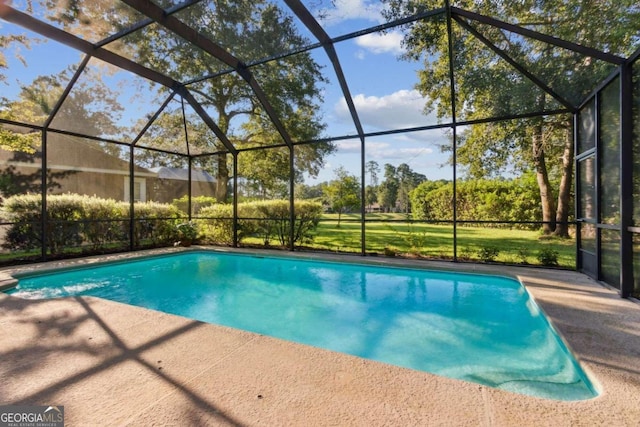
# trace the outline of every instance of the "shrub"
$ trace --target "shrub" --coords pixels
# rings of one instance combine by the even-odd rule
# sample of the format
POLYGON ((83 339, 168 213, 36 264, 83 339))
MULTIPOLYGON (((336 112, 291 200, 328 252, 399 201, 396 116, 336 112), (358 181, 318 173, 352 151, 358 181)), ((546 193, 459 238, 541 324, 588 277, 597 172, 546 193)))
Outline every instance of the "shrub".
POLYGON ((526 247, 519 247, 517 251, 518 256, 520 263, 524 264, 528 264, 529 249, 526 247))
POLYGON ((271 210, 268 206, 273 202, 267 201, 253 201, 238 204, 238 217, 241 218, 238 222, 239 232, 238 240, 251 236, 262 239, 264 245, 269 245, 272 237, 275 224, 273 220, 266 218, 270 218, 271 210))
MULTIPOLYGON (((47 195, 45 241, 49 252, 53 255, 62 254, 65 248, 87 244, 93 252, 104 248, 109 244, 128 240, 129 203, 75 194, 47 195)), ((29 250, 41 247, 42 200, 40 195, 29 194, 10 197, 4 201, 3 212, 3 220, 13 223, 8 228, 3 247, 12 250, 29 250)), ((136 245, 145 244, 149 245, 172 244, 176 237, 176 221, 183 216, 176 207, 170 205, 150 202, 135 204, 136 225, 134 229, 134 241, 136 245)))
POLYGON ((2 213, 3 221, 8 222, 14 222, 7 231, 2 246, 7 249, 14 250, 28 250, 37 248, 41 246, 41 231, 40 227, 41 221, 41 195, 26 194, 9 197, 5 200, 2 213))
POLYGON ((498 247, 492 246, 484 246, 478 251, 478 255, 480 259, 484 262, 494 262, 497 257, 500 251, 498 247))
POLYGON ((558 261, 558 257, 559 253, 555 250, 550 248, 543 248, 537 253, 537 258, 540 263, 545 266, 557 266, 559 265, 558 261))
POLYGON ((205 239, 207 243, 211 243, 225 245, 229 245, 233 244, 233 206, 229 204, 215 204, 201 209, 199 216, 203 218, 197 221, 200 225, 205 239))
POLYGON ((429 237, 425 231, 420 232, 416 231, 412 223, 409 223, 408 230, 404 238, 405 242, 406 242, 410 249, 414 254, 419 255, 422 248, 426 246, 429 237))
POLYGON ((384 248, 384 254, 385 256, 394 257, 397 255, 398 255, 399 251, 396 247, 387 245, 384 248))
MULTIPOLYGON (((290 244, 290 217, 289 200, 276 200, 272 201, 257 201, 238 204, 238 242, 250 236, 261 238, 264 245, 268 245, 274 240, 284 246, 290 244)), ((213 243, 229 245, 233 243, 233 218, 232 205, 225 205, 219 204, 203 208, 200 213, 204 234, 207 241, 213 243)), ((308 201, 296 201, 294 206, 295 214, 295 223, 293 231, 294 244, 307 243, 312 241, 314 232, 322 214, 322 205, 316 202, 308 201)))
POLYGON ((103 250, 108 244, 127 241, 129 237, 129 203, 116 201, 111 199, 103 199, 95 197, 83 197, 83 221, 82 233, 85 241, 90 244, 92 249, 95 251, 103 250))
POLYGON ((176 225, 176 233, 178 241, 182 246, 189 246, 198 239, 198 229, 197 224, 192 221, 181 223, 176 225))
MULTIPOLYGON (((499 221, 537 222, 542 220, 537 182, 534 174, 529 173, 515 179, 493 179, 459 180, 456 184, 456 198, 457 220, 480 221, 486 220, 499 221)), ((412 214, 415 219, 424 220, 452 220, 453 202, 453 183, 446 181, 425 181, 416 187, 411 193, 412 214)), ((509 225, 515 228, 530 229, 540 228, 540 224, 529 224, 522 223, 509 225)))
MULTIPOLYGON (((209 206, 213 205, 217 203, 216 197, 204 196, 198 196, 196 197, 192 197, 191 204, 193 214, 199 214, 202 209, 209 206)), ((185 195, 179 199, 175 199, 172 201, 172 205, 176 206, 179 210, 188 215, 188 195, 185 195)))
POLYGON ((294 243, 311 243, 313 240, 315 230, 316 230, 323 212, 322 204, 318 202, 308 201, 295 201, 295 214, 294 243))
MULTIPOLYGON (((82 241, 80 220, 83 216, 82 196, 69 194, 67 195, 51 195, 47 197, 47 221, 44 233, 46 244, 51 254, 61 254, 66 247, 79 245, 82 241)), ((33 194, 11 196, 4 202, 4 219, 14 223, 7 232, 3 247, 13 250, 26 250, 38 248, 42 245, 41 235, 42 211, 42 196, 33 194)))
POLYGON ((176 206, 154 202, 134 203, 134 246, 156 246, 166 244, 172 244, 178 239, 176 225, 185 216, 176 206))
POLYGON ((458 254, 458 258, 462 260, 471 260, 473 256, 473 251, 471 248, 467 247, 463 247, 459 252, 458 254))

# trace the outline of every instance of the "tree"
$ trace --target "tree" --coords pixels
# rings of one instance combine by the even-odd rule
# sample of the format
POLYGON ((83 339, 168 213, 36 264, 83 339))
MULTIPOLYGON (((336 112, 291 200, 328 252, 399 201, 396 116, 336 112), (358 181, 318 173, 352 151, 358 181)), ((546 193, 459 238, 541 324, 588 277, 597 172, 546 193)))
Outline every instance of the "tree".
POLYGON ((401 210, 405 213, 410 213, 411 209, 411 201, 410 194, 420 183, 426 180, 426 177, 422 174, 414 172, 407 164, 403 163, 396 168, 396 179, 398 183, 398 191, 397 202, 401 210))
MULTIPOLYGON (((545 233, 568 234, 565 224, 570 211, 569 203, 572 179, 573 149, 570 117, 539 118, 476 125, 460 136, 457 154, 458 163, 466 166, 470 177, 498 176, 510 166, 522 171, 534 170, 538 183, 545 233), (557 176, 558 190, 553 189, 551 176, 557 176)), ((528 0, 506 4, 497 0, 481 2, 466 0, 455 3, 462 8, 466 8, 491 16, 508 16, 510 21, 541 32, 551 32, 554 36, 570 40, 578 38, 580 43, 607 51, 618 52, 631 45, 636 34, 640 17, 636 2, 631 0, 591 2, 576 0, 556 1, 528 0)), ((557 107, 558 103, 455 23, 453 42, 458 116, 467 119, 491 117, 530 111, 542 111, 557 107)), ((474 24, 479 31, 571 102, 578 104, 608 72, 609 68, 601 63, 549 45, 485 25, 474 24)), ((413 25, 404 40, 406 59, 424 62, 419 74, 418 90, 430 99, 425 110, 436 110, 439 117, 449 117, 451 113, 447 30, 442 19, 421 21, 413 25)), ((419 8, 434 9, 443 6, 439 0, 410 1, 382 0, 388 7, 385 12, 388 19, 400 17, 419 8)))
MULTIPOLYGON (((127 36, 126 42, 118 46, 129 57, 134 57, 138 63, 171 76, 181 82, 196 81, 186 87, 211 116, 221 130, 237 148, 265 146, 285 143, 249 84, 240 72, 233 72, 230 66, 180 37, 171 36, 161 25, 150 25, 127 36)), ((214 2, 197 2, 175 14, 179 19, 241 60, 247 62, 260 60, 306 47, 310 42, 297 32, 293 18, 281 10, 277 4, 264 0, 222 0, 214 2)), ((306 141, 319 139, 325 127, 317 113, 322 97, 319 83, 325 81, 320 68, 307 51, 254 66, 246 69, 260 86, 284 127, 295 141, 306 141)), ((128 7, 97 4, 89 6, 75 0, 63 3, 47 2, 50 18, 75 34, 107 35, 117 29, 129 27, 137 15, 128 7), (118 25, 110 24, 104 16, 118 16, 118 25)), ((210 152, 218 152, 213 167, 218 185, 216 197, 220 201, 226 200, 231 173, 231 156, 222 152, 226 149, 217 138, 207 138, 197 142, 204 145, 197 148, 210 152)), ((327 142, 295 146, 295 167, 316 177, 324 156, 334 151, 334 144, 327 142)), ((260 189, 270 185, 281 187, 280 177, 283 171, 279 162, 271 167, 257 171, 246 167, 260 153, 243 154, 243 168, 238 175, 250 175, 260 189)))
MULTIPOLYGON (((120 132, 117 124, 123 109, 117 99, 118 94, 103 83, 101 75, 87 68, 87 78, 77 82, 57 112, 52 123, 51 127, 63 130, 70 130, 82 134, 92 136, 114 135, 120 132)), ((13 102, 5 98, 0 99, 0 117, 25 123, 42 124, 53 111, 54 107, 60 98, 74 70, 69 68, 56 75, 45 75, 36 77, 30 85, 21 87, 18 99, 13 102)), ((18 150, 28 150, 32 148, 18 146, 18 150)))
POLYGON ((379 165, 375 160, 371 160, 366 163, 365 168, 366 173, 369 175, 369 185, 367 185, 365 190, 366 198, 365 204, 371 209, 372 205, 377 202, 378 176, 380 169, 379 165))
POLYGON ((318 184, 311 186, 305 184, 301 182, 302 183, 296 183, 295 188, 295 193, 296 199, 306 200, 313 199, 321 199, 323 195, 323 184, 318 184))
MULTIPOLYGON (((118 132, 117 122, 121 108, 117 102, 117 95, 101 82, 99 76, 93 76, 91 86, 81 83, 76 84, 58 111, 52 126, 67 130, 67 125, 72 125, 74 131, 92 135, 112 134, 118 132), (87 108, 98 104, 104 108, 87 108)), ((57 75, 36 77, 31 84, 20 88, 18 99, 12 102, 5 98, 0 99, 0 118, 21 122, 41 124, 48 118, 63 92, 72 70, 68 68, 57 75)), ((12 161, 18 163, 33 163, 42 158, 41 145, 41 132, 22 127, 4 124, 0 129, 0 149, 14 152, 12 161)), ((0 192, 3 197, 28 192, 40 192, 41 170, 28 174, 17 171, 15 166, 11 165, 0 171, 0 192)), ((74 171, 52 172, 48 170, 46 187, 49 191, 60 187, 57 181, 77 172, 74 171)), ((48 136, 49 145, 53 145, 62 137, 58 134, 51 132, 48 136)), ((104 150, 110 152, 119 148, 113 144, 102 144, 104 150)))
POLYGON ((323 193, 326 200, 333 211, 338 213, 338 227, 340 226, 341 214, 360 208, 360 184, 358 178, 353 175, 349 175, 347 171, 342 167, 338 167, 335 172, 336 178, 323 186, 323 193))
POLYGON ((398 191, 398 183, 396 175, 396 168, 390 164, 384 164, 384 176, 385 180, 379 185, 377 195, 378 201, 382 209, 387 212, 395 210, 398 191))
POLYGON ((374 187, 377 187, 378 183, 378 175, 380 171, 380 169, 379 164, 375 161, 371 160, 366 163, 366 164, 365 168, 366 172, 369 176, 370 180, 370 185, 374 187))
MULTIPOLYGON (((241 145, 263 146, 267 148, 260 150, 245 151, 240 154, 238 162, 239 175, 247 179, 258 191, 262 198, 276 197, 281 198, 286 198, 289 192, 290 158, 290 149, 284 147, 268 148, 270 146, 282 144, 282 138, 269 123, 261 123, 262 118, 248 122, 243 125, 247 141, 241 145)), ((317 176, 324 164, 324 158, 335 151, 335 146, 327 142, 320 142, 311 144, 296 145, 293 151, 294 175, 294 183, 302 182, 305 171, 312 177, 317 176)), ((296 140, 307 141, 315 138, 324 130, 324 125, 314 119, 313 112, 298 110, 285 119, 285 126, 294 132, 296 140)))
MULTIPOLYGON (((12 35, 0 34, 0 83, 6 83, 6 76, 1 72, 8 67, 6 58, 5 53, 13 44, 18 44, 23 46, 28 49, 30 45, 29 41, 26 36, 22 35, 12 35)), ((25 61, 23 57, 18 53, 16 53, 17 59, 24 63, 25 61)), ((1 13, 3 4, 0 4, 0 11, 1 13)))
MULTIPOLYGON (((271 145, 276 136, 280 145, 284 142, 248 83, 238 72, 224 73, 230 67, 180 38, 168 38, 158 26, 137 35, 135 45, 140 62, 155 69, 171 69, 183 81, 221 73, 215 77, 187 86, 213 118, 220 129, 237 148, 271 145)), ((229 50, 235 57, 248 61, 260 59, 306 46, 309 42, 297 32, 292 18, 286 15, 276 4, 263 0, 249 0, 233 1, 223 0, 218 2, 200 2, 180 12, 180 19, 192 26, 201 34, 229 50)), ((324 81, 320 67, 307 51, 256 66, 249 69, 264 92, 275 112, 293 139, 304 141, 319 138, 324 127, 316 113, 322 95, 318 83, 324 81)), ((296 157, 302 159, 296 166, 307 166, 306 171, 313 175, 325 154, 332 151, 334 145, 326 143, 320 145, 308 144, 296 148, 296 157)), ((217 199, 223 201, 227 196, 227 185, 230 175, 229 156, 223 153, 217 156, 216 177, 218 184, 217 199)), ((215 148, 222 150, 221 144, 217 143, 215 148)), ((241 174, 247 174, 246 168, 241 174)))
POLYGON ((409 213, 411 199, 410 194, 413 189, 426 179, 425 175, 414 172, 409 165, 402 163, 398 167, 388 164, 384 164, 384 175, 385 179, 378 187, 378 200, 382 208, 388 212, 398 208, 405 213, 409 213))

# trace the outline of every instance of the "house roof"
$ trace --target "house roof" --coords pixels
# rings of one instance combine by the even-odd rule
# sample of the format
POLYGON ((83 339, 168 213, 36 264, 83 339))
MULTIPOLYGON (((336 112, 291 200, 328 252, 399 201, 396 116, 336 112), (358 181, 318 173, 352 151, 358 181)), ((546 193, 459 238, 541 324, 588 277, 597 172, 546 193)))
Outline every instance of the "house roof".
MULTIPOLYGON (((157 174, 159 179, 167 179, 188 181, 188 169, 167 167, 157 167, 155 168, 147 169, 157 174)), ((191 170, 191 177, 192 181, 203 182, 209 182, 213 183, 216 182, 215 178, 205 171, 195 170, 191 170)))

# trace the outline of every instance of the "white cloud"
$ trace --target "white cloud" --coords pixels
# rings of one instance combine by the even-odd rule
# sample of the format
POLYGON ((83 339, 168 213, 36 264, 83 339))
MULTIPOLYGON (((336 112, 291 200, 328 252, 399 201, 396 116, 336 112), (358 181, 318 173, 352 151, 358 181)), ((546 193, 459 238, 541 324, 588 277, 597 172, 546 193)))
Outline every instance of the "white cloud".
POLYGON ((348 141, 340 141, 336 142, 337 149, 338 149, 340 153, 358 153, 360 152, 361 144, 359 140, 352 140, 348 141))
POLYGON ((432 154, 434 149, 422 147, 415 147, 393 148, 386 143, 387 147, 371 147, 367 143, 367 157, 384 161, 385 163, 391 160, 395 160, 399 162, 408 162, 416 157, 432 154))
MULTIPOLYGON (((436 123, 433 118, 424 115, 423 111, 426 101, 417 90, 402 90, 380 97, 361 94, 354 96, 353 100, 361 122, 369 128, 387 130, 416 127, 436 123)), ((351 120, 346 102, 343 97, 336 105, 334 109, 336 116, 346 121, 351 120)))
POLYGON ((436 148, 450 143, 450 131, 447 129, 433 129, 430 130, 415 132, 394 135, 394 140, 398 143, 415 143, 423 145, 426 144, 436 148))
POLYGON ((376 54, 389 53, 397 55, 402 54, 404 51, 402 44, 403 36, 400 32, 394 31, 382 34, 384 33, 376 33, 366 34, 355 39, 356 44, 361 47, 376 54))
MULTIPOLYGON (((384 142, 366 142, 366 153, 368 158, 384 160, 400 160, 407 161, 414 157, 433 153, 434 149, 426 147, 399 147, 395 144, 384 142)), ((347 154, 360 153, 361 145, 360 140, 354 140, 350 141, 341 141, 336 143, 339 154, 347 154)))
POLYGON ((381 14, 382 6, 378 1, 360 0, 335 0, 332 6, 316 11, 316 16, 321 16, 321 22, 327 26, 335 25, 344 21, 355 19, 363 19, 376 22, 382 22, 381 14))

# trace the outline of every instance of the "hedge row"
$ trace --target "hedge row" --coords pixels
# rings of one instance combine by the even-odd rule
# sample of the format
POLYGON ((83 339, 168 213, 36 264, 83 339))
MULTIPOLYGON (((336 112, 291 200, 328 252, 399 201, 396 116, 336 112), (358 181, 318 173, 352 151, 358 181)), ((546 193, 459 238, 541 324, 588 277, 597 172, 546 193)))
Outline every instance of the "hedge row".
MULTIPOLYGON (((261 238, 263 245, 269 245, 274 241, 283 246, 288 246, 291 240, 290 205, 288 200, 273 200, 242 203, 238 203, 238 241, 251 237, 261 238)), ((233 210, 232 205, 217 204, 201 208, 198 222, 204 238, 210 243, 229 245, 233 242, 233 210)), ((307 201, 294 201, 295 220, 293 234, 293 244, 298 245, 311 242, 323 211, 321 203, 307 201)))
MULTIPOLYGON (((129 230, 130 204, 109 199, 71 194, 47 195, 47 225, 45 231, 45 240, 51 254, 61 254, 65 248, 86 245, 95 251, 99 251, 114 243, 129 242, 129 230)), ((12 250, 29 250, 41 247, 42 200, 40 195, 29 194, 9 197, 4 202, 2 212, 3 221, 11 223, 4 238, 3 247, 12 250)), ((177 224, 184 221, 184 215, 176 206, 151 202, 134 204, 134 246, 149 245, 154 246, 172 244, 177 240, 177 224)))
MULTIPOLYGON (((217 201, 215 197, 205 196, 197 196, 191 198, 191 206, 193 214, 199 214, 201 210, 205 207, 211 206, 217 204, 217 201)), ((172 204, 185 213, 189 212, 188 194, 178 199, 173 200, 172 204)))
MULTIPOLYGON (((62 254, 65 248, 84 246, 95 252, 100 252, 111 245, 127 243, 129 238, 130 203, 73 194, 47 195, 45 240, 51 254, 62 254)), ((285 200, 238 203, 238 240, 256 236, 266 245, 276 242, 284 246, 290 245, 290 204, 285 200)), ((2 246, 11 250, 33 250, 41 247, 42 200, 40 195, 28 194, 13 196, 5 200, 2 209, 2 221, 9 223, 2 246)), ((180 230, 178 226, 185 222, 186 215, 179 207, 180 203, 166 204, 149 202, 134 204, 134 247, 171 245, 180 239, 180 230)), ((229 245, 233 243, 233 217, 232 204, 211 204, 210 200, 203 201, 198 214, 199 240, 209 243, 229 245)), ((312 239, 322 213, 322 205, 316 202, 295 201, 294 244, 309 243, 312 239)))
MULTIPOLYGON (((542 220, 542 214, 539 198, 539 192, 534 175, 510 180, 488 180, 458 181, 456 187, 456 212, 458 220, 479 221, 506 221, 533 222, 542 220)), ((411 194, 412 212, 415 219, 428 220, 451 220, 453 211, 453 184, 449 182, 438 182, 428 181, 415 188, 411 194)), ((519 228, 540 228, 535 224, 521 224, 519 228)))

